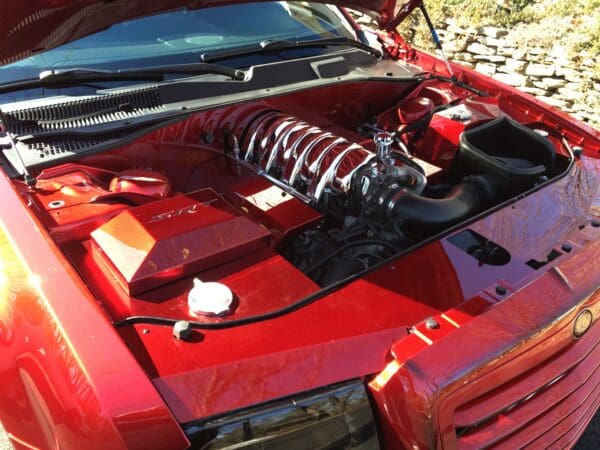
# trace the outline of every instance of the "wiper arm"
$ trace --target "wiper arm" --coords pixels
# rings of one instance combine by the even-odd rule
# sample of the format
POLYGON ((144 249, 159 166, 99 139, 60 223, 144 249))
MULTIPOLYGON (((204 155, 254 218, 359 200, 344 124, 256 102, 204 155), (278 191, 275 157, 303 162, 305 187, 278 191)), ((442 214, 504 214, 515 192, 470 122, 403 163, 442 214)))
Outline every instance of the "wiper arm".
POLYGON ((208 74, 215 74, 227 76, 235 80, 243 80, 245 77, 245 72, 239 69, 220 65, 201 63, 191 63, 189 64, 167 65, 136 69, 115 70, 75 69, 54 70, 44 71, 39 74, 39 80, 44 83, 57 84, 75 81, 101 81, 149 79, 150 80, 162 80, 167 74, 191 74, 195 75, 208 74))
POLYGON ((0 85, 0 93, 4 93, 33 88, 73 86, 84 83, 99 81, 137 80, 146 81, 163 81, 168 74, 188 74, 193 75, 212 74, 223 75, 239 81, 244 80, 246 73, 242 70, 221 65, 202 63, 191 63, 189 64, 169 65, 135 69, 115 70, 103 70, 80 68, 49 70, 41 72, 38 78, 23 80, 0 85))
POLYGON ((360 49, 370 53, 379 58, 383 55, 380 51, 366 44, 356 40, 345 37, 337 38, 326 38, 314 40, 301 40, 297 41, 283 40, 271 40, 263 41, 258 44, 244 47, 240 47, 229 50, 218 51, 206 53, 201 56, 202 60, 206 63, 235 57, 286 50, 301 48, 305 48, 335 46, 348 46, 360 49))

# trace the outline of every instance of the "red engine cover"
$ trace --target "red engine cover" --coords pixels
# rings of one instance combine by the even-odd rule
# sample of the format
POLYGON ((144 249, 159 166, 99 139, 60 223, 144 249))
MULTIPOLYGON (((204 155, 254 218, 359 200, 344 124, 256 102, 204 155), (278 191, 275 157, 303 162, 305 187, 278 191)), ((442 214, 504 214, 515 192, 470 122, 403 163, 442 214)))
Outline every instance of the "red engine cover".
POLYGON ((92 232, 92 244, 100 259, 113 274, 129 295, 135 295, 150 289, 218 265, 268 246, 270 235, 269 231, 247 217, 241 215, 212 189, 205 189, 191 194, 177 196, 124 211, 92 232))

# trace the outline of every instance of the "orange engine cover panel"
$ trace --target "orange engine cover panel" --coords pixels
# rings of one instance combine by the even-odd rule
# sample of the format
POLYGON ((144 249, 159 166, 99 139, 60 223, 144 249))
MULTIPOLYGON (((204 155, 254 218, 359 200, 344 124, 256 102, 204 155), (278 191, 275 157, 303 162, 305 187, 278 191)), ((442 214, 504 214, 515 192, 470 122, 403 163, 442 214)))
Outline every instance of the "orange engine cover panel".
POLYGON ((92 232, 92 245, 99 258, 113 274, 129 295, 134 295, 207 269, 263 248, 269 245, 270 232, 264 227, 238 212, 212 189, 204 189, 191 194, 181 195, 125 210, 92 232))

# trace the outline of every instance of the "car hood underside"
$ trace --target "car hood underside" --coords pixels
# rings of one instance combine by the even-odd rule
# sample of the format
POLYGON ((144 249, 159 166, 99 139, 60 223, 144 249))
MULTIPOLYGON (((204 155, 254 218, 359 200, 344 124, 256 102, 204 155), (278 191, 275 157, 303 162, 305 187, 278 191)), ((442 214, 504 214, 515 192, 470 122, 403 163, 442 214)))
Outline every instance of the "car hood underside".
MULTIPOLYGON (((101 0, 39 0, 15 4, 3 13, 3 18, 0 24, 0 32, 4 38, 3 44, 0 50, 0 64, 4 65, 83 37, 111 26, 116 23, 166 11, 182 8, 195 9, 228 5, 243 2, 227 0, 158 0, 150 2, 141 0, 119 0, 108 2, 101 0)), ((328 0, 321 3, 326 3, 368 11, 377 14, 380 27, 393 28, 416 7, 420 4, 422 0, 360 0, 344 1, 328 0)))

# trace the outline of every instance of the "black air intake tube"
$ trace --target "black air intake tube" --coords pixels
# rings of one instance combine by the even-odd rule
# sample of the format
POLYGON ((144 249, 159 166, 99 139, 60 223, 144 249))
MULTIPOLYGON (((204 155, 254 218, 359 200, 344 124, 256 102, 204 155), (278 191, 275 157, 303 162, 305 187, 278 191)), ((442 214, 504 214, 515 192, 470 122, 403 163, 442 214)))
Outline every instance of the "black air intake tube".
POLYGON ((488 177, 478 175, 464 178, 461 183, 454 187, 444 199, 434 199, 425 197, 404 189, 397 191, 387 197, 387 208, 392 218, 400 220, 407 228, 419 232, 436 232, 465 220, 475 215, 493 202, 496 196, 496 186, 488 177))

